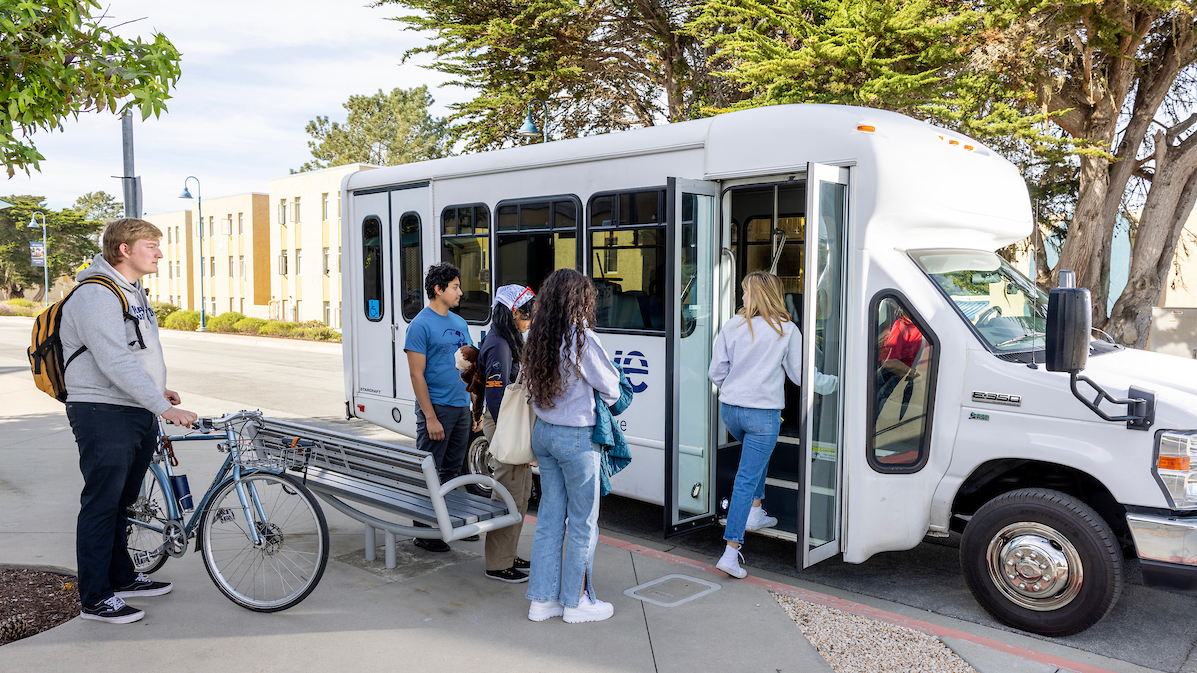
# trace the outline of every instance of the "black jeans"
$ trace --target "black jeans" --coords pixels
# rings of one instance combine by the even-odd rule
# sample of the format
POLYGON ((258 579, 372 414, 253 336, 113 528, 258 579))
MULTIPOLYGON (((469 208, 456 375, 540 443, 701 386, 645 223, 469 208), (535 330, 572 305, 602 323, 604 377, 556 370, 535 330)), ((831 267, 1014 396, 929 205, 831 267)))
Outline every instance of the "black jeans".
POLYGON ((66 404, 66 412, 79 449, 79 464, 84 480, 77 526, 77 548, 78 582, 82 606, 91 607, 113 596, 115 587, 125 586, 135 579, 136 574, 127 550, 127 522, 125 511, 137 498, 156 445, 157 426, 154 414, 143 408, 97 403, 74 402, 66 404))
POLYGON ((442 484, 459 475, 462 468, 468 445, 472 425, 471 408, 438 405, 434 404, 433 408, 438 420, 442 425, 445 435, 441 441, 431 440, 426 429, 426 420, 422 410, 417 403, 415 411, 417 422, 417 449, 432 454, 442 484))

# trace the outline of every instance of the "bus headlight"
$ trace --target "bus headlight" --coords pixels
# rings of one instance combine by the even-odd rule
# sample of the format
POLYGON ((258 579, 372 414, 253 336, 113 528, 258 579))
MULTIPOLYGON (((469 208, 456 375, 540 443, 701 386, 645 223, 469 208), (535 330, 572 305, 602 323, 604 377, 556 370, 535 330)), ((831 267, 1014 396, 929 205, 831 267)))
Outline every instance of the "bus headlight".
POLYGON ((1188 509, 1197 508, 1197 432, 1165 431, 1159 436, 1153 472, 1172 503, 1172 509, 1188 509))

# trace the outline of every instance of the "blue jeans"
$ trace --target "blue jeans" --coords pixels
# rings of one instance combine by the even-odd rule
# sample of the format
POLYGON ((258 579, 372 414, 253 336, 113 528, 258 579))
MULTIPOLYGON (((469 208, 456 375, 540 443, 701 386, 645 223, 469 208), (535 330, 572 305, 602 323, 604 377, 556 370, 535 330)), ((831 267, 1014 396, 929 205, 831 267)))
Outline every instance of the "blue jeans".
POLYGON ((541 495, 532 550, 529 586, 526 596, 529 600, 558 602, 567 607, 578 607, 583 589, 594 599, 591 581, 593 561, 598 535, 600 447, 591 441, 595 426, 578 427, 558 426, 537 419, 532 433, 532 447, 540 468, 541 495))
POLYGON ((743 544, 745 528, 753 500, 764 496, 765 479, 771 455, 777 442, 781 419, 781 410, 745 408, 721 403, 721 417, 729 433, 743 445, 728 512, 724 539, 743 544))

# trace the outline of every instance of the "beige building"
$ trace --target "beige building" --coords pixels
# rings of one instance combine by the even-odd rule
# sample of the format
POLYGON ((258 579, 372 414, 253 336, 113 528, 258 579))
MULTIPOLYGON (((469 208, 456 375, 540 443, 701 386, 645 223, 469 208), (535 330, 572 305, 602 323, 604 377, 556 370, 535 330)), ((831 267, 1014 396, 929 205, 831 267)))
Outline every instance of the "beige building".
POLYGON ((269 318, 298 322, 318 320, 337 330, 341 328, 341 263, 340 190, 342 180, 347 174, 375 167, 363 164, 350 164, 321 170, 291 175, 270 181, 269 200, 270 206, 269 247, 272 252, 269 306, 269 318))
POLYGON ((164 257, 159 261, 158 272, 145 278, 144 285, 147 289, 151 300, 170 303, 186 310, 198 310, 198 293, 193 287, 194 259, 192 249, 194 245, 193 217, 191 211, 177 211, 155 215, 147 215, 143 218, 155 225, 164 233, 160 244, 164 257))

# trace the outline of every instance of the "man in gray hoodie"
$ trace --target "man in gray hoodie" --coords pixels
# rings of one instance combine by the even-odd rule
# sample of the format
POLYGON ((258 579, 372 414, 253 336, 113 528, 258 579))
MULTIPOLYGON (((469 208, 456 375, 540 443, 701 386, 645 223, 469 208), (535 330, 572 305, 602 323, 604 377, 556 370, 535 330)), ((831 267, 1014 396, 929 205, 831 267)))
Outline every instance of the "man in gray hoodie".
POLYGON ((126 508, 135 502, 157 443, 158 416, 176 425, 191 426, 198 416, 175 406, 181 402, 177 393, 165 388, 166 372, 156 320, 140 281, 141 276, 157 271, 161 233, 153 224, 133 217, 109 221, 102 234, 103 250, 77 276, 77 282, 100 274, 114 281, 124 294, 132 320, 123 315, 120 301, 110 289, 98 284, 82 285, 62 310, 61 336, 64 360, 71 361, 64 374, 67 391, 66 411, 79 449, 79 464, 84 480, 77 530, 78 582, 82 607, 81 618, 125 624, 141 619, 145 612, 125 604, 122 598, 163 595, 173 589, 170 583, 152 581, 146 574, 136 573, 127 551, 126 508))

